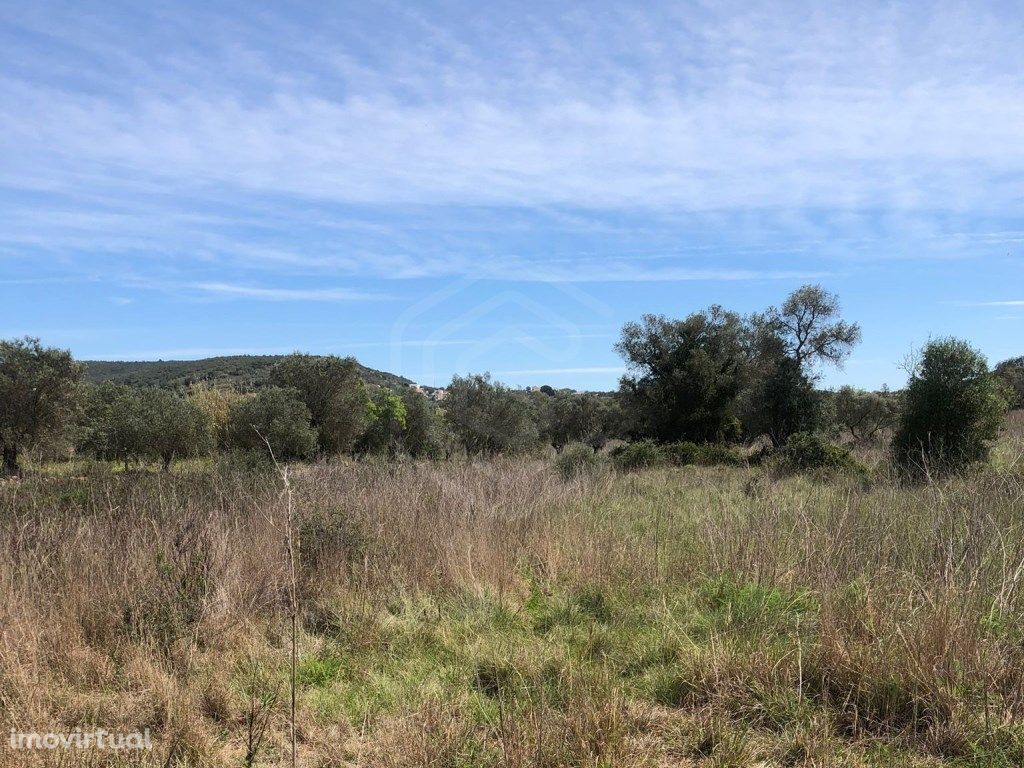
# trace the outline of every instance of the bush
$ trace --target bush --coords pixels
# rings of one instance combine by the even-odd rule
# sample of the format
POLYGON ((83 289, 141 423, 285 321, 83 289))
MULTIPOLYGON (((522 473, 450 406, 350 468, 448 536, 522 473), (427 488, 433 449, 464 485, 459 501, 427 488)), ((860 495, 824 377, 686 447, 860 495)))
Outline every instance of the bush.
POLYGON ((320 450, 327 455, 351 452, 371 420, 370 403, 360 372, 360 367, 355 359, 294 353, 281 359, 270 371, 270 382, 277 387, 293 390, 296 396, 308 409, 312 426, 316 434, 320 450))
POLYGON ((664 450, 652 441, 646 440, 618 446, 611 451, 610 455, 614 466, 620 471, 628 471, 664 465, 668 463, 668 458, 664 450))
POLYGON ((453 433, 468 455, 482 455, 489 456, 522 452, 537 448, 539 444, 538 430, 533 418, 531 405, 525 393, 512 390, 499 383, 492 382, 488 374, 464 377, 453 376, 442 406, 453 433))
POLYGON ((240 401, 232 406, 230 425, 228 432, 228 443, 232 448, 256 455, 267 455, 267 441, 272 448, 275 458, 283 461, 308 458, 315 453, 317 446, 317 431, 311 424, 310 412, 295 390, 273 387, 263 390, 255 396, 240 401))
POLYGON ((801 432, 790 436, 781 452, 782 462, 786 467, 796 470, 831 469, 852 470, 860 472, 866 471, 862 465, 854 458, 848 449, 831 443, 816 434, 801 432))
POLYGON ((126 468, 130 460, 159 459, 166 470, 174 460, 207 454, 214 445, 210 423, 203 411, 195 404, 168 391, 154 388, 136 389, 110 382, 86 389, 79 444, 81 450, 98 458, 123 461, 126 468))
POLYGON ((599 466, 599 459, 592 446, 579 442, 573 442, 566 445, 554 460, 555 468, 564 480, 569 480, 595 472, 599 466))
POLYGON ((906 391, 904 411, 893 444, 894 457, 902 466, 915 469, 956 469, 971 463, 987 459, 990 441, 997 437, 1007 406, 1002 384, 990 373, 984 356, 964 341, 948 338, 933 341, 926 346, 914 368, 906 391))
POLYGON ((744 464, 744 458, 738 449, 729 445, 713 443, 703 443, 681 442, 663 446, 662 450, 666 455, 669 462, 676 466, 710 466, 717 465, 738 466, 744 464))

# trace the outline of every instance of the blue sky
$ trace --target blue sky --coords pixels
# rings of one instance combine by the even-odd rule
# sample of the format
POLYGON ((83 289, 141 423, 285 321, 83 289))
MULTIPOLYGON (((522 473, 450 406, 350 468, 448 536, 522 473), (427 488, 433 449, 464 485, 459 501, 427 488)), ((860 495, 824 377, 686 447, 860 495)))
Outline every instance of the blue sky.
POLYGON ((762 309, 804 282, 820 282, 843 298, 845 316, 862 323, 865 339, 843 371, 826 373, 825 382, 899 386, 904 356, 932 336, 954 334, 970 339, 994 360, 1024 353, 1024 22, 1014 3, 391 3, 19 3, 0 2, 0 338, 31 333, 86 358, 150 359, 299 350, 344 354, 429 384, 443 384, 454 372, 487 371, 510 383, 611 389, 622 371, 612 347, 622 324, 647 312, 681 316, 716 302, 744 312, 762 309))

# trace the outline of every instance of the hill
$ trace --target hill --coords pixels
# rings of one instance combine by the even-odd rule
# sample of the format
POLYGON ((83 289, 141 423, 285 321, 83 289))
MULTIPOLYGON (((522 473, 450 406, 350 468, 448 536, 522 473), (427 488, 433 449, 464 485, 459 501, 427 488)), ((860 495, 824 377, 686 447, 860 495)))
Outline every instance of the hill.
MULTIPOLYGON (((86 379, 93 383, 109 381, 136 386, 150 386, 171 389, 182 389, 197 383, 221 384, 230 385, 242 391, 252 391, 267 384, 270 370, 283 356, 279 355, 240 355, 207 358, 198 360, 138 361, 82 361, 86 367, 86 379)), ((394 388, 404 388, 416 383, 404 377, 359 365, 365 383, 394 388)))

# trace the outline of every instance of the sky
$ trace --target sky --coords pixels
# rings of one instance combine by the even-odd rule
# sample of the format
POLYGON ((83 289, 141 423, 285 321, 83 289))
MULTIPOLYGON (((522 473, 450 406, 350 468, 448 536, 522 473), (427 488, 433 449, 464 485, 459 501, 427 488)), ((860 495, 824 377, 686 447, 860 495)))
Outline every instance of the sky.
POLYGON ((649 312, 678 318, 716 303, 746 314, 777 303, 803 283, 818 283, 841 296, 844 318, 861 323, 864 339, 843 369, 821 371, 825 385, 901 386, 903 360, 930 338, 952 334, 970 340, 994 361, 1024 353, 1024 15, 1017 3, 571 2, 102 3, 0 2, 0 339, 30 334, 85 359, 176 359, 299 351, 347 355, 429 385, 444 385, 453 374, 488 371, 507 384, 613 389, 624 368, 613 347, 622 325, 649 312))

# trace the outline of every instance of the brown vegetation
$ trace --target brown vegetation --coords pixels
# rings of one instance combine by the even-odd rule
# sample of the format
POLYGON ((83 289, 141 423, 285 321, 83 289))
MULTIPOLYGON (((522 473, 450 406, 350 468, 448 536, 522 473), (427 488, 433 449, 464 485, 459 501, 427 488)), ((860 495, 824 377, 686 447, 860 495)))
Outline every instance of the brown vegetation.
MULTIPOLYGON (((483 463, 346 463, 298 468, 291 478, 300 539, 297 733, 301 765, 457 766, 484 765, 732 765, 1019 764, 1024 758, 1024 653, 1021 649, 1024 477, 1011 465, 925 486, 848 476, 779 478, 757 469, 696 467, 620 475, 601 469, 567 481, 540 459, 499 459, 483 463)), ((288 561, 285 549, 285 502, 275 476, 200 468, 189 473, 105 473, 87 478, 30 477, 1 491, 0 709, 6 730, 41 732, 99 725, 110 730, 152 729, 156 746, 144 755, 87 754, 31 755, 39 764, 200 765, 286 764, 288 756, 288 561)), ((5 766, 30 765, 27 752, 0 751, 5 766)))

